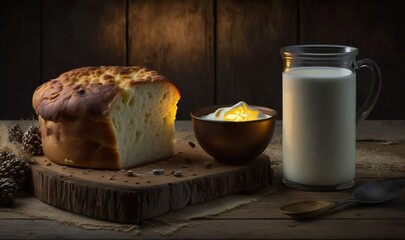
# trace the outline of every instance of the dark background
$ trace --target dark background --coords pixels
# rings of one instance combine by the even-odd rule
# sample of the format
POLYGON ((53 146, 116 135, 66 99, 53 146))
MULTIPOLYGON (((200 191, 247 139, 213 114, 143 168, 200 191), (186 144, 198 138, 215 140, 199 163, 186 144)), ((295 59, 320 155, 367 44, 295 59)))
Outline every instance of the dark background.
MULTIPOLYGON (((384 78, 381 95, 369 119, 405 119, 405 48, 405 16, 400 0, 270 0, 266 1, 218 0, 27 0, 0 0, 0 80, 0 119, 28 119, 34 116, 31 104, 32 94, 36 87, 68 70, 84 66, 117 65, 143 65, 158 71, 176 83, 182 94, 177 119, 190 119, 189 112, 199 107, 215 104, 233 104, 242 99, 251 104, 267 106, 277 110, 281 120, 281 83, 282 61, 278 50, 285 45, 319 43, 351 45, 360 48, 359 58, 367 57, 375 60, 380 66, 384 78)), ((358 72, 358 106, 365 98, 370 87, 369 73, 364 69, 358 72)))

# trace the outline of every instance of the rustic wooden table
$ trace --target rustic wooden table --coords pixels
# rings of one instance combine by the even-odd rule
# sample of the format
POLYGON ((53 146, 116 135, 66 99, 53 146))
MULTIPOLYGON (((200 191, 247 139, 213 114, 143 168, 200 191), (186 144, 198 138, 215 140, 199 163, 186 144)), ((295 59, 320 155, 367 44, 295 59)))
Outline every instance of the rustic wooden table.
MULTIPOLYGON (((285 239, 405 239, 405 189, 401 192, 400 196, 389 202, 377 205, 359 206, 349 206, 343 211, 338 211, 315 220, 307 221, 296 221, 280 213, 278 207, 293 201, 320 199, 331 200, 336 200, 350 197, 352 190, 333 192, 310 192, 293 190, 281 185, 281 172, 276 171, 273 182, 273 193, 266 195, 256 195, 258 201, 223 214, 207 219, 200 219, 192 220, 193 226, 184 228, 170 236, 163 236, 150 230, 145 230, 140 234, 100 230, 94 231, 85 230, 51 221, 43 220, 5 212, 0 212, 0 239, 7 239, 135 239, 285 239)), ((405 160, 405 121, 367 121, 358 125, 357 148, 362 149, 374 149, 378 151, 394 153, 405 160), (390 141, 395 144, 381 144, 385 141, 390 141)), ((377 174, 358 173, 356 185, 378 178, 390 178, 405 177, 405 173, 391 172, 377 174)), ((177 122, 178 127, 185 128, 190 128, 190 122, 177 122)), ((276 131, 280 131, 280 123, 278 127, 276 131)))

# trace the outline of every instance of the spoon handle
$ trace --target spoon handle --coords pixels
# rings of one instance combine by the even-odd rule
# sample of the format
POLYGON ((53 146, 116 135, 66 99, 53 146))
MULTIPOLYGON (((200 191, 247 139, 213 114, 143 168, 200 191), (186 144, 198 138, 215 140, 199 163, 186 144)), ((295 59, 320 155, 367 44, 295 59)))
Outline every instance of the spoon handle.
POLYGON ((351 203, 355 203, 358 201, 355 199, 342 199, 344 200, 335 201, 336 205, 335 207, 345 204, 351 203))

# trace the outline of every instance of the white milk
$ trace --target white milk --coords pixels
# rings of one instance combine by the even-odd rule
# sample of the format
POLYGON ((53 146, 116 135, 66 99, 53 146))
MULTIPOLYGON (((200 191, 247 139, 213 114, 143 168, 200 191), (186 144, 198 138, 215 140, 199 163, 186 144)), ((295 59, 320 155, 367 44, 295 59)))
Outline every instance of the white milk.
POLYGON ((356 113, 356 74, 347 69, 330 67, 300 67, 291 69, 283 75, 283 175, 286 180, 303 185, 313 185, 317 186, 330 185, 337 185, 347 183, 353 180, 355 176, 355 135, 356 113))

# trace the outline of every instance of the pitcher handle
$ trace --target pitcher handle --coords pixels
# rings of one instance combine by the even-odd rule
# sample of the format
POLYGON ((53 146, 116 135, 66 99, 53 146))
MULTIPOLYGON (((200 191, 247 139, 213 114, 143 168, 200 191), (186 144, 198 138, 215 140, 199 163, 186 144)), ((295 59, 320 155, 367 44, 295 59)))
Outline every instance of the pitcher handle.
POLYGON ((369 59, 365 58, 365 59, 358 60, 354 62, 354 69, 357 70, 357 69, 365 67, 371 70, 372 76, 371 89, 368 95, 366 100, 360 108, 356 114, 356 124, 363 120, 368 116, 375 105, 379 96, 381 90, 382 80, 381 72, 377 64, 371 59, 369 59))

